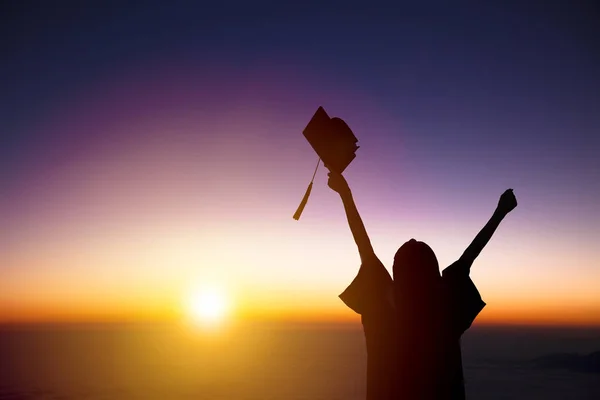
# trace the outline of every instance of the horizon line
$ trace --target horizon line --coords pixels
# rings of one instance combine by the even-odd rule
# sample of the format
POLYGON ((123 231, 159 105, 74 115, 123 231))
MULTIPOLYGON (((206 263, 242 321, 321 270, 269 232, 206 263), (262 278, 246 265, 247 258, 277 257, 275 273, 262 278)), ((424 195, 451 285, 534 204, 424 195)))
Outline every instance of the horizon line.
MULTIPOLYGON (((0 320, 0 329, 20 327, 65 327, 118 326, 168 325, 170 326, 186 324, 185 320, 160 318, 136 319, 113 319, 33 320, 0 320)), ((360 320, 324 318, 295 318, 273 317, 265 317, 261 318, 242 318, 225 324, 228 325, 275 325, 279 327, 308 327, 353 328, 360 329, 361 325, 360 320)), ((534 322, 528 323, 521 321, 482 321, 473 323, 472 328, 523 328, 556 329, 600 329, 600 323, 569 323, 547 322, 534 322)))

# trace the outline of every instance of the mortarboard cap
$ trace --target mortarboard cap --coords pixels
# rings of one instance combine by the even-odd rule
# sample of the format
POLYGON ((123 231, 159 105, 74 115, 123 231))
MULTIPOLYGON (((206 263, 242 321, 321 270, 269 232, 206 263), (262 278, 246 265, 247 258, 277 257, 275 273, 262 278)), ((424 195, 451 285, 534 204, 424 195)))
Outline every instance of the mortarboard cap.
POLYGON ((321 160, 328 169, 339 173, 343 172, 356 156, 356 150, 360 147, 356 144, 358 140, 349 127, 342 119, 336 117, 330 118, 321 105, 315 113, 302 133, 320 158, 308 188, 293 218, 298 220, 306 204, 312 189, 314 178, 321 160))

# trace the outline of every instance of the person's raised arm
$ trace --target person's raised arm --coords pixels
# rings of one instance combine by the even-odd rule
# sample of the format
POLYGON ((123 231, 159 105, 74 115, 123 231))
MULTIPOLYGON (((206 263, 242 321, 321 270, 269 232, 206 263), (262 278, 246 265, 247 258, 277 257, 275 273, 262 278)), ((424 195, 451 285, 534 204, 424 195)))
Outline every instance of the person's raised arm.
POLYGON ((340 174, 330 170, 328 183, 329 187, 338 193, 342 200, 347 218, 352 234, 357 245, 362 262, 364 263, 375 256, 374 251, 366 230, 353 199, 351 191, 345 178, 340 174))
POLYGON ((489 221, 487 223, 477 235, 473 241, 464 252, 460 259, 463 265, 470 267, 474 261, 489 241, 501 222, 517 205, 517 201, 512 189, 507 189, 501 196, 497 207, 489 221))

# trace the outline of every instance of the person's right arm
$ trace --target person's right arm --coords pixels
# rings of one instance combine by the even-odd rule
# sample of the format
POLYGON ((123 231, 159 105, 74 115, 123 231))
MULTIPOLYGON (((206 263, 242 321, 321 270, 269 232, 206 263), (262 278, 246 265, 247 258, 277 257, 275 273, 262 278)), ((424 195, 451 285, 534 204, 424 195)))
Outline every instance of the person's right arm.
POLYGON ((476 236, 473 241, 464 252, 459 260, 464 265, 470 268, 474 261, 479 255, 491 238, 502 221, 517 205, 517 201, 512 189, 508 189, 501 196, 497 207, 492 216, 486 224, 476 236))

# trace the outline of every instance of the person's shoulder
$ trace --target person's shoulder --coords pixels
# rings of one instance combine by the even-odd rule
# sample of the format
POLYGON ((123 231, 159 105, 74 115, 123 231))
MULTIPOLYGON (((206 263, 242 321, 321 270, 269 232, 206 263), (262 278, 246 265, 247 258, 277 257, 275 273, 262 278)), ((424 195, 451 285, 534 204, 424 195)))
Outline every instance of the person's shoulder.
POLYGON ((361 264, 364 266, 376 265, 379 266, 379 265, 383 266, 383 264, 379 258, 375 253, 372 253, 367 255, 361 260, 361 264))
POLYGON ((461 278, 469 277, 470 269, 470 265, 466 262, 460 259, 459 259, 447 267, 442 271, 442 277, 446 279, 450 279, 461 278))
POLYGON ((389 273, 381 261, 374 255, 363 260, 358 273, 354 279, 350 284, 339 296, 342 301, 350 308, 359 314, 363 314, 366 312, 379 312, 382 306, 387 306, 387 303, 393 300, 391 294, 393 287, 393 281, 389 273))
POLYGON ((359 273, 362 279, 367 279, 377 284, 375 285, 382 285, 386 286, 391 285, 392 281, 391 275, 385 266, 378 257, 374 254, 365 257, 362 261, 359 273))

